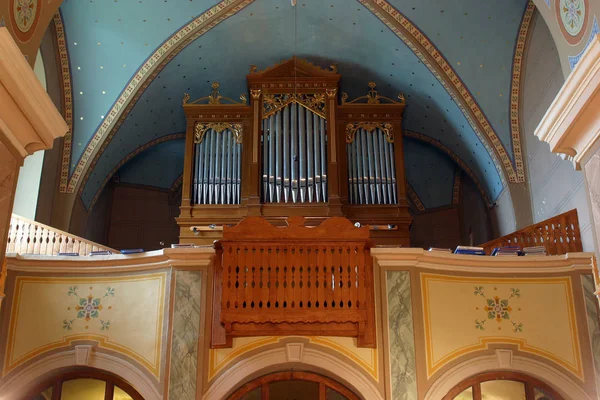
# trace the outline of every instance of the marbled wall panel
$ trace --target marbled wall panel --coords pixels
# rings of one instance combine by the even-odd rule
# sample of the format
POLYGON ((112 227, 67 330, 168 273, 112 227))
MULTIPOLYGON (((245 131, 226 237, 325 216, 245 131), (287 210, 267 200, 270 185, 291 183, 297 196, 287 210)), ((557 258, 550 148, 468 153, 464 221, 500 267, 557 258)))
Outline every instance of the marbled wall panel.
POLYGON ((600 317, 598 307, 598 300, 594 294, 595 286, 592 275, 582 275, 581 278, 584 292, 587 318, 589 335, 593 354, 593 359, 596 373, 595 375, 597 388, 600 388, 600 317))
POLYGON ((414 334, 411 295, 410 271, 387 271, 387 280, 388 311, 391 371, 392 400, 417 400, 417 392, 415 360, 414 334))
POLYGON ((176 284, 174 304, 173 329, 170 366, 169 389, 169 399, 192 400, 196 398, 197 365, 198 355, 198 341, 200 318, 201 286, 202 273, 198 271, 178 271, 176 275, 176 284))

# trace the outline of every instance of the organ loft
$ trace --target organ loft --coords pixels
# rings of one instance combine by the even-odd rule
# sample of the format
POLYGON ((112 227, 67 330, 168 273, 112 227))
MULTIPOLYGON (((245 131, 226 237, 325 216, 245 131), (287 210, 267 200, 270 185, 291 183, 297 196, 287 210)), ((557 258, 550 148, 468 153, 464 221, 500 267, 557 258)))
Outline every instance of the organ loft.
POLYGON ((261 71, 253 65, 246 78, 250 96, 242 95, 237 101, 220 95, 220 83, 213 83, 211 95, 192 101, 186 93, 183 104, 187 122, 181 210, 178 220, 181 243, 210 244, 222 236, 223 227, 236 224, 246 217, 261 216, 276 226, 286 226, 286 217, 304 216, 307 226, 316 226, 329 217, 342 216, 359 225, 368 227, 374 244, 410 246, 409 229, 412 219, 409 213, 406 191, 402 134, 402 119, 406 99, 402 94, 393 99, 379 95, 375 83, 369 81, 366 95, 353 99, 339 91, 340 75, 335 64, 326 70, 299 58, 293 58, 261 71))

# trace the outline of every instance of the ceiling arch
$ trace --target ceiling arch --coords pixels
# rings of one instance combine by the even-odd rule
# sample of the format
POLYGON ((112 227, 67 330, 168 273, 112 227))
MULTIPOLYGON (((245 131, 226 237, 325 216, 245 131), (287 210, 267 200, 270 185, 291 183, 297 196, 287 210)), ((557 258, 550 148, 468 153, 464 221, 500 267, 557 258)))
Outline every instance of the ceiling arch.
MULTIPOLYGON (((352 94, 361 95, 368 76, 378 81, 382 92, 391 95, 398 91, 406 92, 408 105, 405 125, 410 129, 437 133, 430 136, 453 148, 478 176, 485 186, 489 197, 495 198, 502 189, 502 173, 491 172, 497 159, 493 151, 486 151, 487 142, 477 137, 469 122, 469 115, 448 92, 443 79, 429 71, 411 47, 399 41, 393 30, 388 30, 375 15, 357 1, 355 9, 340 1, 298 3, 299 23, 303 28, 295 42, 290 28, 293 24, 293 9, 285 2, 273 0, 256 0, 243 3, 232 1, 221 3, 201 15, 210 18, 220 13, 220 19, 206 20, 206 35, 198 37, 190 47, 178 46, 179 54, 172 50, 168 57, 173 57, 166 67, 157 60, 152 71, 144 66, 138 72, 154 75, 155 81, 132 85, 133 79, 122 93, 111 111, 95 111, 115 116, 108 124, 106 116, 96 132, 88 127, 87 132, 94 137, 85 151, 78 149, 84 156, 76 167, 68 188, 74 190, 88 167, 85 186, 80 187, 84 203, 89 205, 104 177, 118 160, 104 154, 112 152, 110 139, 117 136, 147 140, 147 126, 143 124, 143 133, 132 133, 142 126, 134 117, 167 107, 172 115, 161 114, 162 119, 172 119, 170 128, 160 133, 176 132, 179 125, 184 123, 182 112, 175 109, 175 104, 180 107, 180 94, 189 88, 193 95, 205 95, 208 82, 214 79, 222 82, 223 92, 234 97, 246 91, 245 85, 239 84, 247 71, 240 67, 255 63, 263 67, 290 56, 295 44, 298 55, 323 65, 337 61, 344 76, 341 89, 352 94), (162 96, 156 81, 161 79, 165 87, 176 87, 182 91, 164 92, 164 97, 177 103, 162 104, 144 94, 152 88, 155 96, 162 96), (234 48, 256 47, 257 43, 264 46, 274 47, 269 55, 259 48, 259 57, 249 57, 249 49, 235 54, 234 48), (224 60, 218 69, 199 65, 212 56, 224 60), (188 74, 176 74, 174 64, 182 71, 188 69, 188 74), (222 46, 206 44, 209 38, 222 46), (172 79, 192 81, 181 85, 172 79), (219 7, 225 3, 231 8, 225 11, 219 7), (135 89, 148 85, 145 93, 135 89), (277 43, 273 46, 270 38, 277 38, 277 43), (318 40, 320 36, 335 40, 318 40), (271 29, 270 25, 277 25, 279 30, 271 29), (364 59, 371 61, 370 65, 365 65, 364 59), (121 102, 123 96, 130 100, 121 102), (148 106, 139 105, 143 100, 148 106), (235 70, 237 77, 231 76, 235 70)), ((496 81, 498 86, 510 91, 510 70, 502 82, 493 78, 498 71, 481 68, 479 81, 496 81)), ((513 18, 507 23, 503 23, 506 41, 515 45, 520 18, 513 18)), ((75 140, 77 140, 78 92, 77 83, 74 77, 75 109, 75 140)), ((421 4, 432 11, 440 6, 439 0, 428 0, 421 4)), ((71 15, 63 11, 68 32, 69 19, 77 15, 77 10, 71 10, 71 15)), ((510 69, 512 54, 507 50, 502 57, 510 69)), ((511 4, 523 11, 524 0, 510 0, 511 4)), ((490 120, 501 114, 509 116, 508 99, 502 111, 494 115, 490 120)), ((510 132, 507 126, 507 134, 499 134, 499 138, 509 139, 506 147, 510 149, 510 132)), ((72 69, 84 54, 71 56, 72 69)), ((160 19, 169 14, 164 8, 159 8, 160 19)), ((69 38, 69 50, 76 45, 71 34, 69 38)), ((121 62, 117 53, 115 60, 109 60, 113 66, 121 62)), ((161 56, 161 47, 148 60, 161 56)), ((95 47, 94 51, 102 47, 108 38, 95 47)), ((89 38, 79 43, 89 47, 89 38)), ((201 6, 209 6, 215 3, 203 1, 201 6)), ((162 123, 154 116, 152 125, 162 123)), ((467 56, 465 64, 476 62, 467 56)), ((437 36, 451 35, 442 30, 437 36)), ((465 74, 470 77, 472 70, 471 66, 465 74)), ((188 31, 183 28, 178 31, 183 35, 188 31)), ((83 6, 79 2, 77 8, 81 12, 83 6)), ((477 21, 481 15, 474 15, 473 20, 477 21)), ((137 22, 143 28, 145 22, 137 22)), ((63 5, 75 2, 68 0, 63 5)), ((82 112, 93 112, 85 108, 82 112)))

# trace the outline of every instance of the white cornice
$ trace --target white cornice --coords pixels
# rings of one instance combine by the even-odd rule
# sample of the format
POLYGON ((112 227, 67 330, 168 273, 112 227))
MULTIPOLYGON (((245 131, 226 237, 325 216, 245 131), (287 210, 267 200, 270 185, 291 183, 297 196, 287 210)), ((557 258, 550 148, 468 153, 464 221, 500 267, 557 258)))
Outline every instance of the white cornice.
POLYGON ((39 150, 52 148, 54 139, 65 135, 68 130, 67 125, 46 92, 6 28, 0 28, 0 137, 4 143, 11 146, 13 151, 23 158, 32 153, 39 150))
POLYGON ((596 36, 590 43, 577 65, 571 73, 535 131, 535 135, 541 140, 549 143, 551 151, 562 155, 573 162, 576 169, 580 169, 600 146, 600 90, 600 37, 596 36))
POLYGON ((569 253, 564 255, 550 256, 502 257, 460 255, 432 252, 417 248, 373 248, 371 253, 379 266, 388 270, 398 270, 414 268, 420 268, 450 271, 457 271, 473 273, 552 273, 576 271, 592 272, 591 259, 594 253, 569 253))
POLYGON ((23 255, 11 253, 7 253, 6 257, 8 270, 24 272, 49 273, 53 274, 60 273, 69 273, 88 274, 145 271, 173 267, 184 269, 198 269, 208 267, 215 252, 214 248, 181 248, 179 249, 165 249, 137 254, 127 255, 87 256, 58 256, 36 255, 23 255))

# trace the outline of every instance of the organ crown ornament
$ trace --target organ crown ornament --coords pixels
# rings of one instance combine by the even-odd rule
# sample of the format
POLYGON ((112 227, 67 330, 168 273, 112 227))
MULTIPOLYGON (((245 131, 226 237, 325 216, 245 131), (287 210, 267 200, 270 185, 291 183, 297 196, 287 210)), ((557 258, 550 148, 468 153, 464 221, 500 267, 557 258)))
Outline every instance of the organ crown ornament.
POLYGON ((221 95, 219 91, 220 86, 220 82, 213 82, 211 86, 213 91, 207 96, 198 99, 190 103, 189 102, 190 96, 188 93, 184 93, 183 104, 199 104, 204 101, 207 101, 207 104, 212 105, 224 104, 222 100, 228 101, 230 104, 245 105, 247 104, 247 99, 246 94, 241 94, 239 102, 227 97, 221 95))
POLYGON ((401 92, 398 96, 398 101, 392 99, 384 96, 379 95, 376 89, 376 83, 371 81, 368 85, 370 89, 366 95, 357 98, 351 101, 348 101, 348 97, 349 97, 347 93, 342 93, 342 104, 347 104, 362 103, 362 100, 366 100, 366 104, 381 104, 383 99, 387 104, 405 104, 405 97, 401 92))

